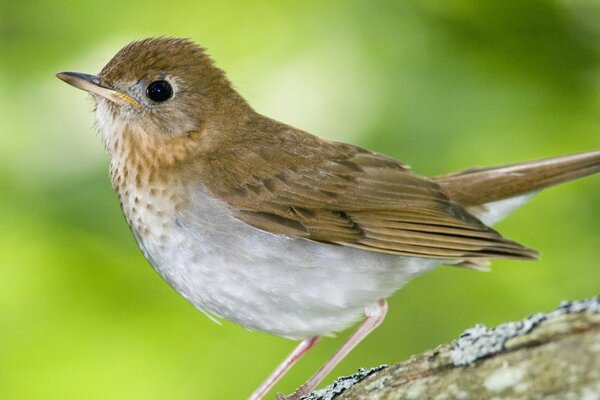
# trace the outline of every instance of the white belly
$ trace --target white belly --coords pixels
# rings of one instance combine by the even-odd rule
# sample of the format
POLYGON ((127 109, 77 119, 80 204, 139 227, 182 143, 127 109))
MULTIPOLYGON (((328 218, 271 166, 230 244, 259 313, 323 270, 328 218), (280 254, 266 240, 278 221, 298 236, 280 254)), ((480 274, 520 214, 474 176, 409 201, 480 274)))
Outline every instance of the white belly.
POLYGON ((178 212, 167 225, 163 217, 153 223, 156 214, 148 213, 142 216, 146 225, 169 226, 166 230, 151 230, 150 234, 136 236, 146 256, 160 275, 197 308, 251 329, 291 338, 304 338, 335 333, 361 318, 365 306, 391 294, 414 276, 435 267, 441 261, 398 256, 339 246, 322 244, 268 233, 252 227, 232 217, 224 204, 199 191, 193 195, 192 208, 178 212))

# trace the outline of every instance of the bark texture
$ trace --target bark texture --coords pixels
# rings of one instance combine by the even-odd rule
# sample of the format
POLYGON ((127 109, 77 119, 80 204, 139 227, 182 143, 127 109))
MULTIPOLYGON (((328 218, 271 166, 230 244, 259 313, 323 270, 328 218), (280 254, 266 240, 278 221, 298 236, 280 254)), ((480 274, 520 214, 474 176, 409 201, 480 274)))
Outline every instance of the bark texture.
POLYGON ((338 379, 334 384, 310 395, 309 400, 342 400, 440 399, 573 399, 600 400, 600 296, 586 301, 565 302, 558 308, 548 313, 535 314, 521 321, 507 323, 492 329, 479 325, 466 331, 455 341, 392 366, 360 371, 352 376, 338 379))

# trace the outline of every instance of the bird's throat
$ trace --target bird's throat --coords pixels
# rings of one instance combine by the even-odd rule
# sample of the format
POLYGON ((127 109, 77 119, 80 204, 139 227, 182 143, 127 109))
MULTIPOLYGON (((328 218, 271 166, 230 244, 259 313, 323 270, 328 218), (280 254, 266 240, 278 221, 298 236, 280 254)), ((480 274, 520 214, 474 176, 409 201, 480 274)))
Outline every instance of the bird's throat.
POLYGON ((183 206, 187 197, 181 175, 176 173, 177 169, 177 161, 183 158, 184 149, 174 143, 160 140, 149 135, 142 131, 136 130, 127 125, 123 125, 119 131, 113 132, 108 143, 108 150, 111 158, 110 169, 110 177, 126 219, 131 228, 139 238, 143 239, 150 236, 160 238, 161 235, 166 235, 174 223, 174 216, 179 208, 183 206))

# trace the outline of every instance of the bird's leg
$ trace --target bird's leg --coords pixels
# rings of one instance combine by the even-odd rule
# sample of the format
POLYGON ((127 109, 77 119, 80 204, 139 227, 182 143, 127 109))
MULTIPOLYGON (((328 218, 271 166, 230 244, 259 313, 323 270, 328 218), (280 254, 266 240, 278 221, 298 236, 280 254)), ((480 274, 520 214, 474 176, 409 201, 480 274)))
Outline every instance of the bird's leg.
POLYGON ((315 345, 320 341, 320 336, 315 337, 302 341, 259 387, 259 388, 254 391, 248 400, 260 400, 285 374, 295 363, 315 345))
POLYGON ((287 397, 278 394, 278 400, 299 400, 304 396, 308 396, 316 387, 347 354, 359 343, 383 322, 388 308, 385 298, 378 301, 378 302, 365 307, 365 314, 366 318, 363 322, 336 353, 302 386, 298 388, 295 392, 287 397))

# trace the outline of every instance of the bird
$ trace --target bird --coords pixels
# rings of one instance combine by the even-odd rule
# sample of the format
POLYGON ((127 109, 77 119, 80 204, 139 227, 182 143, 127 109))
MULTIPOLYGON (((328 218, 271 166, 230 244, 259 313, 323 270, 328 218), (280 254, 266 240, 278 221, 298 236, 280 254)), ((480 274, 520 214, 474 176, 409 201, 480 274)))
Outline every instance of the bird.
POLYGON ((600 172, 600 150, 486 168, 475 168, 430 178, 415 174, 408 165, 384 155, 350 144, 324 139, 257 113, 234 88, 224 71, 217 66, 205 49, 188 38, 154 37, 131 42, 116 53, 97 76, 72 71, 57 73, 58 78, 89 93, 95 102, 95 121, 109 157, 111 181, 128 224, 144 256, 161 277, 194 306, 212 319, 224 318, 246 328, 300 341, 290 354, 249 398, 255 400, 263 398, 283 375, 322 338, 363 321, 339 350, 305 383, 287 397, 279 393, 277 399, 299 399, 313 391, 327 374, 361 341, 383 322, 387 309, 386 299, 411 279, 442 264, 484 270, 493 259, 536 260, 538 252, 504 237, 491 227, 544 188, 600 172))

